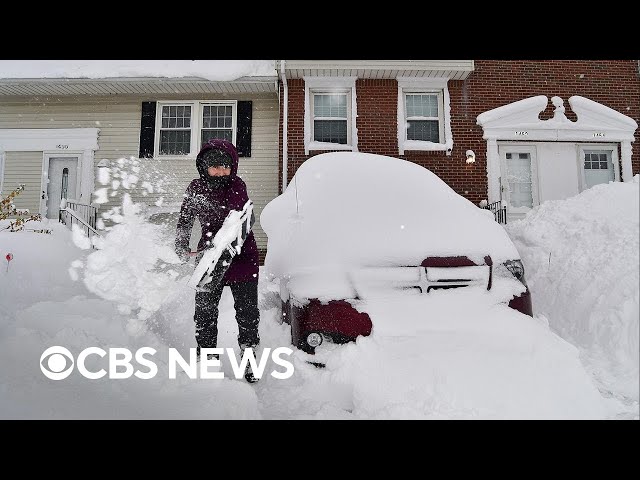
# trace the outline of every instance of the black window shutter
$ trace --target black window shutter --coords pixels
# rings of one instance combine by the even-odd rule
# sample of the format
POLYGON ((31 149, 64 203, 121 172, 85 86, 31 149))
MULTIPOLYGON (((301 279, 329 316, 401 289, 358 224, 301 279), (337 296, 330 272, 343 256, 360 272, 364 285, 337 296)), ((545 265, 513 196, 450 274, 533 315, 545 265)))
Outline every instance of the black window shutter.
POLYGON ((156 112, 156 102, 142 102, 141 128, 140 129, 140 143, 139 158, 149 158, 153 157, 154 153, 155 120, 156 112))
POLYGON ((236 147, 239 157, 251 157, 251 141, 252 119, 252 101, 237 101, 237 124, 236 147))

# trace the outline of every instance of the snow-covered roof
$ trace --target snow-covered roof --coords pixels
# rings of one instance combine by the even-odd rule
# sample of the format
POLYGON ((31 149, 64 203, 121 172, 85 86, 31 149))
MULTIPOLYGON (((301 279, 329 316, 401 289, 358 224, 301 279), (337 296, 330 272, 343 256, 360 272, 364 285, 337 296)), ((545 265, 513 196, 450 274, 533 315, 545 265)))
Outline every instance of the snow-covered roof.
POLYGON ((554 107, 554 117, 541 121, 538 116, 547 108, 548 98, 542 94, 511 103, 488 111, 477 116, 477 124, 483 127, 485 139, 491 138, 529 140, 597 140, 620 141, 625 140, 634 141, 633 133, 639 127, 633 119, 607 106, 581 96, 571 96, 568 101, 577 118, 575 122, 568 119, 565 114, 564 100, 557 96, 550 98, 554 107))
POLYGON ((276 75, 274 60, 2 60, 0 64, 0 79, 25 79, 54 78, 69 79, 142 78, 198 78, 213 81, 232 81, 245 77, 272 77, 276 75))
POLYGON ((0 64, 0 95, 81 95, 142 94, 241 93, 275 92, 276 69, 274 60, 51 60, 2 60, 0 64))

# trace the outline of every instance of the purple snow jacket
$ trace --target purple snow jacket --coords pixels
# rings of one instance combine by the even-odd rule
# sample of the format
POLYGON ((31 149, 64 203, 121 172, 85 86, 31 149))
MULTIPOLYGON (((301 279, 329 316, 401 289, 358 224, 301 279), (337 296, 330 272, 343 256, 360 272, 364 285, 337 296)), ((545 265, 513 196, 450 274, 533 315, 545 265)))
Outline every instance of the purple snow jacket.
MULTIPOLYGON (((202 236, 198 245, 198 250, 203 250, 207 239, 212 239, 220 228, 230 209, 241 210, 249 198, 245 183, 237 174, 239 161, 237 152, 233 144, 229 141, 217 139, 210 139, 202 148, 196 159, 196 164, 200 177, 191 181, 185 192, 177 225, 175 248, 177 254, 189 251, 189 241, 192 228, 196 215, 202 227, 202 236), (229 186, 225 188, 213 188, 206 180, 207 170, 202 161, 202 154, 211 149, 219 149, 228 153, 232 157, 231 178, 229 186), (211 235, 207 236, 210 231, 211 235)), ((250 232, 243 245, 240 254, 234 258, 223 279, 225 284, 243 282, 257 282, 259 269, 259 255, 253 232, 250 232)))

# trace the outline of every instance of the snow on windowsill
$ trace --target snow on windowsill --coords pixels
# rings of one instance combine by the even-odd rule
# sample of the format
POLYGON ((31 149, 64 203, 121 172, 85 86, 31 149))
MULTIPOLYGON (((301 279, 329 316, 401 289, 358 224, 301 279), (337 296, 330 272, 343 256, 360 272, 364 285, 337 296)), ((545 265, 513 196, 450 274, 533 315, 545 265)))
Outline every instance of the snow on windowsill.
POLYGON ((311 151, 344 150, 353 151, 354 147, 351 145, 338 144, 334 143, 313 141, 308 144, 307 149, 311 151))
POLYGON ((402 154, 406 151, 444 151, 452 149, 452 142, 444 143, 437 143, 426 141, 407 140, 402 143, 400 150, 400 154, 402 154))

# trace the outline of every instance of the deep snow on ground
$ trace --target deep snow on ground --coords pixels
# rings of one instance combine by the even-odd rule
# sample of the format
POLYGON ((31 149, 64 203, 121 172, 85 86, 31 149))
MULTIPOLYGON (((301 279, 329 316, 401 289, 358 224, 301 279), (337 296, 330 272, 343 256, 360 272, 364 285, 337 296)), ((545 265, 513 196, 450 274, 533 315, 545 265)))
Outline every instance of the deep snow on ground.
POLYGON ((532 293, 534 311, 547 317, 553 330, 580 348, 584 364, 594 376, 603 394, 621 398, 638 417, 639 337, 639 287, 640 283, 639 234, 639 183, 637 174, 632 182, 620 182, 598 185, 574 197, 564 200, 546 202, 532 210, 525 218, 506 227, 523 258, 527 280, 532 293))
MULTIPOLYGON (((163 268, 149 260, 166 246, 173 233, 146 246, 147 263, 119 265, 110 260, 122 257, 139 242, 145 242, 145 235, 126 235, 127 227, 148 234, 154 227, 141 225, 134 214, 108 233, 101 249, 78 249, 66 227, 47 221, 54 234, 44 235, 29 232, 2 234, 0 253, 10 251, 15 255, 8 272, 0 271, 0 360, 1 370, 0 417, 5 418, 456 418, 605 418, 619 415, 619 405, 600 396, 577 359, 577 350, 548 330, 543 318, 533 319, 496 304, 495 299, 479 289, 468 289, 462 297, 445 293, 436 297, 370 298, 369 308, 378 333, 350 345, 328 348, 318 352, 328 367, 320 370, 306 363, 307 356, 299 351, 293 355, 294 375, 286 381, 267 376, 254 386, 233 378, 228 362, 223 362, 225 380, 192 380, 184 375, 169 380, 164 362, 169 345, 183 351, 193 345, 193 293, 184 285, 193 265, 173 265, 163 268), (65 346, 75 355, 88 346, 137 348, 148 345, 157 349, 158 374, 151 380, 87 380, 75 371, 67 379, 56 382, 43 377, 38 364, 43 350, 54 345, 65 346), (156 277, 154 285, 165 295, 154 310, 145 309, 139 278, 156 277), (128 288, 137 295, 110 295, 108 287, 98 291, 97 274, 112 269, 118 277, 112 293, 128 288), (177 272, 172 285, 161 283, 169 267, 177 272), (105 257, 102 270, 87 268, 94 258, 105 257), (440 312, 427 317, 424 311, 440 312)), ((262 274, 260 287, 261 347, 289 346, 290 334, 286 324, 279 324, 278 287, 262 274)), ((237 347, 232 295, 226 288, 221 301, 219 347, 237 347)))
MULTIPOLYGON (((306 362, 313 358, 296 350, 291 358, 296 373, 284 381, 268 375, 275 367, 270 360, 262 380, 253 386, 235 378, 228 359, 222 356, 224 380, 193 380, 182 374, 170 380, 166 363, 168 347, 176 348, 186 357, 188 347, 195 347, 193 314, 195 293, 186 284, 194 264, 180 264, 172 249, 175 225, 148 222, 144 208, 132 203, 124 191, 123 205, 106 213, 111 222, 93 248, 87 238, 53 221, 29 222, 28 228, 52 228, 53 234, 0 232, 0 262, 9 251, 14 257, 8 268, 0 264, 0 418, 264 418, 268 419, 379 418, 471 419, 482 418, 638 418, 637 400, 628 402, 628 392, 634 388, 625 370, 594 362, 594 355, 582 355, 589 372, 582 366, 579 350, 560 337, 571 338, 571 330, 558 328, 558 310, 542 308, 543 303, 555 304, 540 288, 534 266, 528 265, 528 275, 534 290, 534 306, 541 314, 532 319, 506 307, 502 304, 523 288, 516 280, 496 277, 491 293, 480 287, 422 295, 372 290, 357 307, 369 311, 374 327, 372 335, 343 346, 324 344, 314 359, 327 363, 321 370, 306 362), (60 382, 45 378, 38 364, 45 348, 62 345, 76 355, 87 347, 155 348, 158 373, 153 379, 86 379, 76 371, 60 382), (609 375, 608 390, 602 388, 604 375, 609 375)), ((281 320, 279 283, 262 267, 259 288, 261 349, 291 346, 290 329, 281 320)), ((629 359, 625 335, 615 330, 627 327, 624 307, 609 309, 601 301, 589 307, 605 316, 614 311, 606 339, 620 339, 601 343, 600 354, 629 359)), ((218 347, 237 349, 237 327, 232 297, 227 287, 220 302, 218 347)), ((600 265, 601 277, 611 276, 611 285, 625 286, 629 277, 600 265)), ((574 263, 558 267, 556 287, 579 280, 565 273, 574 263)), ((553 227, 542 220, 539 237, 558 239, 553 227)), ((611 240, 619 252, 621 239, 616 236, 622 226, 609 225, 611 240)), ((522 256, 536 258, 535 250, 521 244, 522 256)), ((104 360, 94 356, 92 368, 107 367, 104 360)), ((599 226, 588 222, 581 225, 595 232, 599 226)), ((633 228, 623 238, 633 242, 633 228)), ((637 312, 637 252, 636 274, 635 307, 637 312)), ((608 296, 621 294, 611 287, 608 296)), ((636 213, 635 246, 638 240, 636 213)))

